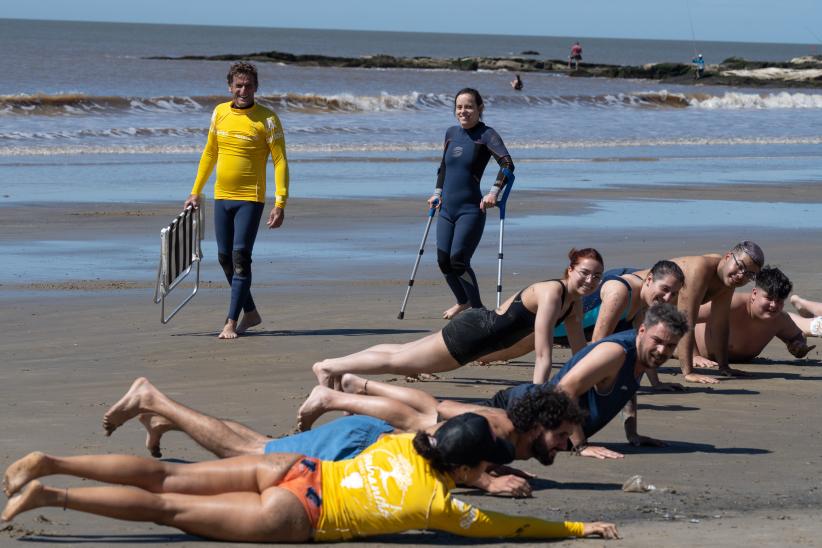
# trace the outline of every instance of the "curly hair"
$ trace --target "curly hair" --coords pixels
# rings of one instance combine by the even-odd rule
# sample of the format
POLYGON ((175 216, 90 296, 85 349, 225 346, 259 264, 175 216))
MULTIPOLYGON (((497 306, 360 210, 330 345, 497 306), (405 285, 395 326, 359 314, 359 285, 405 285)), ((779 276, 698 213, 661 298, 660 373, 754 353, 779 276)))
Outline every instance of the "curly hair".
POLYGON ((549 430, 557 428, 564 422, 569 422, 575 424, 582 424, 586 415, 567 394, 550 385, 538 385, 519 398, 511 402, 507 409, 508 416, 516 429, 521 432, 529 431, 535 426, 540 425, 549 430))
POLYGON ((227 75, 228 86, 231 86, 233 82, 234 76, 242 74, 250 77, 255 88, 258 86, 258 78, 256 66, 251 63, 245 62, 237 62, 232 64, 227 75))
POLYGON ((778 268, 767 265, 757 275, 755 282, 755 286, 767 293, 770 298, 783 300, 787 298, 793 288, 792 283, 788 277, 778 268))

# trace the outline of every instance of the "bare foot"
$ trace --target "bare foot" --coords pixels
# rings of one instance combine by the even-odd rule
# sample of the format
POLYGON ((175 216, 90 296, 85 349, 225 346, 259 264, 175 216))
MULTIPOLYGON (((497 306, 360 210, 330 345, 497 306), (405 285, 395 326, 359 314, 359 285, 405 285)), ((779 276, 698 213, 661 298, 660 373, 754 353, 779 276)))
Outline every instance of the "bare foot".
POLYGON ((795 294, 790 296, 790 301, 801 317, 810 318, 814 317, 814 313, 809 309, 808 305, 808 301, 795 294))
POLYGON ((25 511, 40 507, 45 505, 44 494, 45 496, 44 487, 39 481, 33 480, 24 487, 21 492, 10 497, 5 508, 0 517, 3 521, 9 522, 17 515, 25 511))
POLYGON ((298 410, 297 421, 297 429, 300 431, 310 430, 314 423, 326 410, 326 399, 328 394, 333 391, 325 386, 319 385, 314 387, 308 397, 298 410))
POLYGON ((33 452, 11 464, 6 470, 3 480, 3 490, 7 497, 11 497, 25 485, 33 479, 41 477, 47 473, 45 468, 46 460, 46 455, 41 452, 33 452))
POLYGON ((238 338, 237 326, 237 322, 234 320, 228 319, 225 324, 222 330, 218 336, 218 339, 234 339, 238 338))
POLYGON ((164 417, 151 413, 143 413, 138 416, 138 419, 147 431, 145 446, 151 455, 156 458, 161 458, 162 454, 160 446, 160 441, 163 434, 170 430, 175 429, 173 423, 164 417))
POLYGON ((350 373, 347 373, 341 376, 341 388, 343 392, 357 394, 366 394, 366 387, 368 380, 366 379, 350 373))
POLYGON ((261 317, 257 310, 254 310, 243 314, 242 318, 236 328, 236 334, 242 334, 250 328, 259 325, 262 321, 261 317))
POLYGON ((156 390, 146 378, 142 377, 136 379, 125 395, 106 412, 103 418, 103 426, 108 437, 120 426, 127 421, 135 417, 142 412, 147 410, 141 407, 145 404, 144 399, 151 394, 152 390, 156 390))
POLYGON ((449 320, 453 318, 463 311, 469 308, 468 302, 463 304, 456 304, 451 307, 443 312, 442 317, 443 319, 447 319, 449 320))
POLYGON ((340 384, 340 380, 339 376, 335 376, 328 372, 324 364, 325 360, 317 362, 312 366, 312 370, 316 377, 319 385, 334 389, 336 389, 340 384))

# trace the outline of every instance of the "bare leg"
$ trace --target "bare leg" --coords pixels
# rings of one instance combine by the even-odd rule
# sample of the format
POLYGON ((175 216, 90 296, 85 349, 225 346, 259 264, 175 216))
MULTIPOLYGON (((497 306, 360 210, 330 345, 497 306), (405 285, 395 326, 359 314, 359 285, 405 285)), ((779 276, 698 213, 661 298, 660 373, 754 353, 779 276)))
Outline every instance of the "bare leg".
POLYGON ((401 402, 389 398, 348 393, 336 391, 318 384, 313 390, 298 412, 298 430, 308 430, 321 415, 329 411, 343 411, 376 417, 386 421, 398 430, 413 431, 423 429, 436 423, 436 415, 432 418, 401 402))
POLYGON ((420 373, 433 373, 452 370, 460 366, 447 350, 441 332, 439 332, 402 346, 396 352, 386 352, 370 350, 353 355, 320 361, 314 364, 313 369, 319 384, 330 387, 345 373, 369 374, 390 373, 408 375, 420 373))
POLYGON ((815 316, 822 316, 822 303, 802 298, 795 294, 790 297, 790 302, 798 312, 800 316, 807 318, 811 318, 815 316))
POLYGON ((235 339, 238 337, 237 326, 237 320, 227 319, 225 324, 221 332, 218 336, 219 339, 235 339))
POLYGON ((470 308, 469 303, 465 303, 461 304, 457 303, 448 309, 443 312, 442 318, 450 320, 466 309, 470 308))
POLYGON ((436 423, 438 401, 425 391, 413 388, 393 385, 378 381, 365 379, 352 374, 345 374, 342 378, 342 387, 344 392, 389 398, 402 403, 412 408, 421 414, 427 415, 433 421, 429 424, 436 423))
POLYGON ((822 327, 822 320, 818 320, 819 316, 808 318, 792 313, 788 313, 791 319, 802 331, 805 336, 819 337, 820 333, 819 328, 822 327), (816 322, 817 327, 813 327, 816 322))
POLYGON ((270 487, 259 493, 231 492, 207 496, 176 494, 155 494, 139 488, 114 486, 59 489, 44 486, 37 481, 31 481, 24 490, 10 499, 2 515, 3 520, 8 521, 21 512, 42 507, 61 507, 122 520, 152 522, 172 526, 189 533, 219 540, 261 542, 303 542, 311 539, 311 527, 305 511, 298 500, 292 493, 277 487, 270 487))
MULTIPOLYGON (((146 448, 153 457, 162 458, 161 443, 161 438, 167 431, 181 431, 185 433, 181 428, 164 417, 151 413, 142 413, 137 417, 146 430, 146 448)), ((246 439, 249 446, 258 447, 259 451, 252 451, 242 454, 261 454, 269 438, 237 422, 226 419, 219 419, 224 425, 231 429, 238 435, 246 439)), ((216 453, 209 447, 201 446, 210 451, 218 457, 233 456, 216 453)), ((221 445, 214 448, 220 450, 221 445)))
POLYGON ((300 455, 284 453, 280 454, 245 456, 188 464, 180 464, 158 461, 145 457, 126 455, 91 455, 64 457, 51 456, 36 451, 9 466, 4 476, 4 486, 7 496, 13 495, 24 485, 32 480, 51 475, 67 475, 109 483, 129 485, 157 493, 176 493, 198 495, 210 495, 231 492, 249 492, 258 493, 280 481, 300 455))
POLYGON ((259 325, 262 321, 261 317, 258 311, 256 309, 249 312, 244 312, 242 317, 239 323, 236 328, 237 334, 242 334, 250 328, 259 325))
POLYGON ((164 417, 206 449, 220 457, 255 454, 261 454, 267 438, 246 428, 239 432, 220 420, 196 411, 172 400, 158 390, 146 378, 138 378, 124 396, 104 414, 103 425, 108 435, 126 421, 142 413, 152 413, 164 417), (250 438, 253 433, 256 437, 250 438))

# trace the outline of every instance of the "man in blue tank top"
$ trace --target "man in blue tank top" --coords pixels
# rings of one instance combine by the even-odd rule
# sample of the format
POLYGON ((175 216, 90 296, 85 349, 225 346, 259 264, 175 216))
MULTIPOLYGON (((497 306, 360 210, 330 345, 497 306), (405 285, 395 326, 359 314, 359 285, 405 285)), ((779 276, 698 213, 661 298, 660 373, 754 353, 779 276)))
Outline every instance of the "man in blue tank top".
MULTIPOLYGON (((626 437, 632 445, 662 445, 661 441, 637 434, 636 393, 643 375, 665 363, 673 354, 679 341, 688 330, 687 318, 671 304, 656 304, 647 311, 643 322, 639 328, 617 333, 590 344, 570 358, 557 374, 547 382, 577 399, 579 406, 588 412, 587 420, 572 433, 571 440, 575 454, 599 458, 622 458, 622 454, 600 447, 588 445, 587 439, 600 430, 624 408, 626 437)), ((527 383, 501 391, 484 404, 505 409, 514 401, 539 385, 527 383)), ((451 411, 442 406, 443 417, 447 418, 451 411)))

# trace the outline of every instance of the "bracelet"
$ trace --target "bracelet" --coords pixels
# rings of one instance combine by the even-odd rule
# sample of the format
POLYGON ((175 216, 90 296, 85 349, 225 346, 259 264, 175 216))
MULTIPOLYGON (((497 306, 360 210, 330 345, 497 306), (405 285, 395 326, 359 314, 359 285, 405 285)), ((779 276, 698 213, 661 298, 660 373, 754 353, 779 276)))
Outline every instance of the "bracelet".
POLYGON ((495 198, 499 194, 500 188, 501 187, 493 186, 492 186, 488 193, 488 194, 494 196, 495 198))
POLYGON ((442 188, 436 188, 432 194, 438 197, 441 197, 443 192, 442 188))
POLYGON ((581 444, 572 447, 571 454, 573 456, 581 456, 581 452, 587 448, 588 446, 587 442, 582 442, 581 444))

